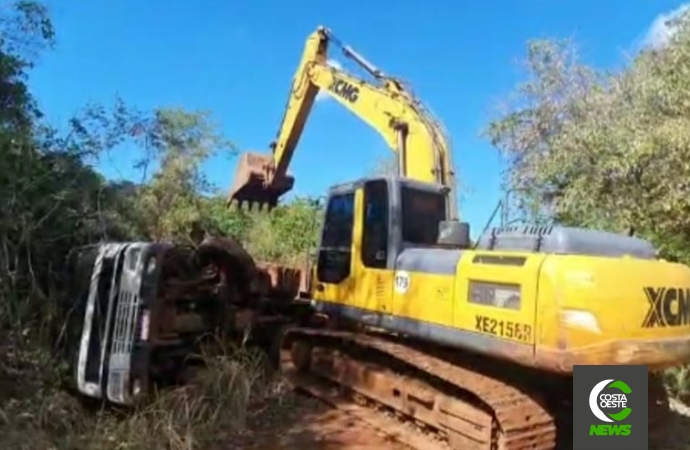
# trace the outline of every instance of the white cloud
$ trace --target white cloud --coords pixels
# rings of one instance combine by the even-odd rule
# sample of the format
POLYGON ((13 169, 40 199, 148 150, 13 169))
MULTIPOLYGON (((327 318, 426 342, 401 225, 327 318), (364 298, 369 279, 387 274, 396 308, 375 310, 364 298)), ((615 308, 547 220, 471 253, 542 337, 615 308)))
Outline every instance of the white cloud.
MULTIPOLYGON (((342 70, 342 65, 339 61, 332 59, 328 59, 327 62, 328 65, 338 70, 342 70)), ((330 99, 329 95, 322 90, 317 93, 316 101, 322 101, 330 99)))
POLYGON ((336 69, 341 70, 342 68, 342 64, 338 61, 334 59, 328 59, 327 62, 328 65, 336 69))
POLYGON ((673 36, 677 30, 677 26, 674 22, 690 9, 690 3, 685 3, 674 10, 659 14, 654 20, 648 30, 643 42, 643 47, 660 48, 665 46, 673 36))

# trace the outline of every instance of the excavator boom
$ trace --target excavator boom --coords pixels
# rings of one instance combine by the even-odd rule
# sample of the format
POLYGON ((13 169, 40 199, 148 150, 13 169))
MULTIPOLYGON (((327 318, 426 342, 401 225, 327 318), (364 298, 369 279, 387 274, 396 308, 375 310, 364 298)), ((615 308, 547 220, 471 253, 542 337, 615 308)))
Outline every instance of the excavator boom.
POLYGON ((295 178, 287 174, 287 169, 318 92, 318 87, 309 81, 307 74, 307 65, 314 63, 326 64, 328 40, 324 30, 319 28, 307 38, 301 60, 296 71, 278 135, 278 139, 271 144, 272 154, 249 152, 241 154, 234 182, 229 194, 228 203, 256 204, 261 208, 265 206, 271 208, 277 205, 278 199, 293 188, 295 178))
POLYGON ((325 28, 320 27, 307 39, 302 57, 296 71, 280 128, 276 139, 271 146, 272 154, 246 153, 241 157, 234 183, 227 202, 254 203, 271 207, 276 205, 279 198, 294 186, 294 178, 288 174, 288 168, 318 93, 323 91, 374 129, 378 131, 389 147, 398 153, 399 175, 425 182, 439 184, 449 188, 448 205, 449 218, 456 218, 455 182, 448 141, 441 125, 401 81, 387 75, 348 46, 344 45, 325 28), (373 82, 366 81, 328 64, 328 43, 333 43, 341 47, 345 56, 353 60, 374 78, 373 82))

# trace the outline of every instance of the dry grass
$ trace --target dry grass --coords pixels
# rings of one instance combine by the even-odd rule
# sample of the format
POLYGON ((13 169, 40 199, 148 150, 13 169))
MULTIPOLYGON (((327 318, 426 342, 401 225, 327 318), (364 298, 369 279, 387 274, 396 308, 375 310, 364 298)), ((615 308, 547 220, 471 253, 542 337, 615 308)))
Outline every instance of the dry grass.
POLYGON ((57 382, 60 378, 59 369, 41 352, 20 351, 0 356, 0 449, 51 450, 183 450, 225 448, 235 435, 245 432, 247 423, 270 410, 290 405, 290 398, 287 389, 268 369, 264 359, 259 352, 242 349, 207 358, 208 367, 195 373, 189 384, 156 393, 148 403, 126 413, 100 407, 90 407, 60 389, 57 382), (6 392, 5 387, 14 387, 6 392))
POLYGON ((664 383, 670 397, 680 400, 681 402, 688 403, 690 400, 690 365, 683 365, 666 370, 664 374, 664 383))
MULTIPOLYGON (((16 450, 216 450, 241 447, 240 442, 252 441, 260 427, 280 434, 275 424, 282 423, 294 408, 295 397, 270 369, 262 353, 246 349, 226 349, 220 354, 205 356, 207 367, 194 373, 187 385, 156 392, 149 401, 132 411, 118 411, 84 403, 60 388, 60 381, 65 375, 64 368, 57 367, 48 355, 32 344, 12 345, 0 339, 0 449, 16 450)), ((666 386, 671 396, 686 401, 690 393, 690 366, 669 369, 665 374, 666 386)))

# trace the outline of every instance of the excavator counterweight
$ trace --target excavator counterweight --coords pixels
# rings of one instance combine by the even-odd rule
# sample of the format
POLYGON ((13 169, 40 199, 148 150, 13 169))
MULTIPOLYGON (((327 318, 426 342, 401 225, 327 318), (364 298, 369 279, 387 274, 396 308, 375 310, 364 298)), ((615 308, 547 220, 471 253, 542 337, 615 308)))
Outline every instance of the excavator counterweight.
POLYGON ((279 177, 274 177, 272 183, 267 183, 268 175, 272 169, 273 156, 254 152, 245 152, 240 156, 233 185, 229 193, 227 201, 229 205, 237 205, 241 207, 247 204, 251 207, 256 204, 259 209, 274 208, 282 195, 291 190, 294 184, 294 177, 286 174, 279 177))

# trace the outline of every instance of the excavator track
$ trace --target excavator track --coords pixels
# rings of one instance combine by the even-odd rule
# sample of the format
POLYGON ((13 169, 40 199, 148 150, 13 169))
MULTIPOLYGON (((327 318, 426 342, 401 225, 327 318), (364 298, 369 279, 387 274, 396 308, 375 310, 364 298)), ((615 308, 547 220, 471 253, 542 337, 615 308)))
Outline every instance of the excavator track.
MULTIPOLYGON (((451 448, 457 450, 548 450, 556 448, 556 419, 547 409, 527 392, 494 377, 454 364, 395 340, 370 334, 307 328, 293 328, 284 333, 281 355, 281 363, 284 372, 291 374, 290 380, 299 387, 321 397, 326 395, 323 389, 315 388, 315 377, 337 386, 340 391, 384 407, 399 416, 437 434, 451 448)), ((408 439, 407 445, 419 447, 408 439)), ((424 448, 430 448, 428 440, 424 448)))

